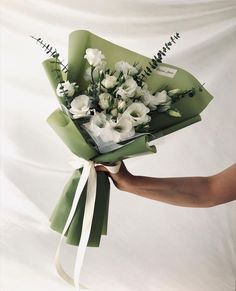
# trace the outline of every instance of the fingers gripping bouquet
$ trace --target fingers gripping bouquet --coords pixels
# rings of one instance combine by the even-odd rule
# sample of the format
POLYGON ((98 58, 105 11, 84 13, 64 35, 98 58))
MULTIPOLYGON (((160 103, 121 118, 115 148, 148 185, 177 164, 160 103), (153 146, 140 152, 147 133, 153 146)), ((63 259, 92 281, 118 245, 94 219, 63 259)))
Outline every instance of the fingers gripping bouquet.
POLYGON ((151 59, 114 44, 87 31, 80 30, 71 33, 69 39, 68 65, 64 65, 60 60, 57 51, 40 39, 35 40, 53 57, 45 60, 43 64, 61 107, 52 113, 47 120, 49 124, 74 154, 82 160, 82 165, 77 166, 71 177, 66 185, 50 219, 52 229, 62 233, 61 240, 56 253, 56 264, 58 273, 67 281, 79 289, 79 277, 86 246, 99 247, 101 236, 107 234, 109 199, 109 179, 103 172, 96 173, 94 167, 95 163, 115 166, 111 170, 118 171, 120 161, 127 158, 156 152, 156 147, 147 145, 149 141, 170 133, 201 120, 199 113, 208 105, 212 97, 198 80, 189 73, 182 69, 171 65, 162 63, 162 58, 179 37, 177 32, 157 54, 151 59), (78 246, 78 250, 73 279, 63 270, 59 262, 60 248, 64 236, 67 236, 67 243, 78 246))

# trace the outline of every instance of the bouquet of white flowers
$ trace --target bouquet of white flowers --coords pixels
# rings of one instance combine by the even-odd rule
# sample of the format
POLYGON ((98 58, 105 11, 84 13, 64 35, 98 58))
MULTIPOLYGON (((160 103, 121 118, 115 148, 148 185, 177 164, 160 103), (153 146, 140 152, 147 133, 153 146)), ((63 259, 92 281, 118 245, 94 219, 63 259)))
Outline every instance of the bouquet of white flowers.
POLYGON ((65 100, 66 108, 66 113, 73 119, 80 119, 80 124, 83 124, 86 131, 90 134, 101 153, 109 151, 117 147, 117 143, 126 141, 148 131, 151 118, 149 114, 151 111, 164 112, 173 117, 181 117, 180 111, 173 107, 176 96, 183 92, 179 89, 165 90, 152 92, 142 77, 142 68, 138 64, 132 65, 127 62, 122 60, 115 63, 113 72, 110 68, 106 68, 106 64, 105 57, 100 50, 92 48, 87 48, 84 57, 87 61, 89 65, 84 74, 84 80, 88 82, 87 89, 80 91, 80 84, 76 82, 64 81, 59 82, 56 91, 57 95, 65 100))
POLYGON ((109 181, 105 173, 95 171, 94 163, 116 165, 109 170, 117 171, 121 160, 139 155, 148 154, 157 152, 155 146, 149 146, 148 141, 158 138, 201 120, 200 113, 209 103, 212 97, 196 78, 186 71, 172 65, 162 63, 162 58, 179 37, 177 32, 152 59, 146 57, 114 44, 87 31, 75 31, 70 34, 69 43, 68 65, 64 65, 60 60, 58 52, 39 38, 35 40, 53 57, 44 61, 43 65, 61 106, 49 116, 47 121, 62 140, 77 157, 82 159, 82 164, 77 165, 60 198, 50 218, 52 228, 62 234, 56 254, 56 267, 60 276, 79 289, 79 276, 85 252, 86 246, 99 246, 101 237, 107 234, 109 199, 109 181), (78 245, 78 249, 73 279, 63 270, 59 260, 61 244, 65 235, 69 244, 78 245))

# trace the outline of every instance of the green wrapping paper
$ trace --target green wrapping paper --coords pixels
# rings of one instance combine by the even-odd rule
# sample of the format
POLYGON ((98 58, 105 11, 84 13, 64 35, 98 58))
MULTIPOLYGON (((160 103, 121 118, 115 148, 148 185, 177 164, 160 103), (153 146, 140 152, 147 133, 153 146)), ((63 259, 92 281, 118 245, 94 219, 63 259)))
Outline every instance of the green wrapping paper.
MULTIPOLYGON (((152 112, 151 117, 150 132, 131 141, 118 149, 102 154, 100 153, 88 143, 80 130, 70 118, 59 109, 53 112, 47 120, 49 124, 69 149, 76 155, 81 158, 99 163, 113 163, 128 158, 156 152, 156 147, 148 145, 148 141, 153 140, 162 136, 178 130, 201 120, 200 114, 206 107, 213 97, 203 86, 201 91, 196 90, 196 94, 192 97, 185 97, 175 103, 175 107, 180 111, 182 116, 179 118, 172 117, 164 113, 152 112)), ((137 53, 112 43, 89 32, 90 31, 80 30, 71 33, 69 37, 68 66, 68 72, 67 76, 62 76, 72 82, 78 82, 80 89, 85 89, 88 83, 83 78, 87 64, 84 58, 85 52, 87 48, 96 48, 102 51, 106 58, 107 67, 113 69, 116 62, 122 60, 132 63, 137 62, 143 67, 147 66, 150 59, 137 53)), ((88 246, 99 246, 101 235, 107 233, 109 201, 109 181, 107 177, 104 173, 98 173, 96 201, 91 231, 89 239, 88 246)), ((160 74, 160 71, 154 71, 146 81, 150 89, 154 90, 161 90, 168 85, 168 90, 178 88, 184 90, 188 90, 194 87, 197 89, 201 86, 200 82, 188 72, 178 67, 163 63, 161 66, 171 73, 160 74)), ((82 169, 76 169, 64 189, 60 199, 51 216, 51 228, 61 233, 64 227, 80 177, 82 169)), ((66 234, 68 244, 79 245, 86 195, 86 185, 79 202, 72 222, 66 234)), ((55 68, 58 68, 52 58, 42 62, 50 82, 55 92, 58 83, 55 68)), ((62 99, 58 97, 59 102, 63 105, 62 99)))
MULTIPOLYGON (((95 204, 95 209, 93 217, 92 225, 88 245, 92 247, 99 246, 100 242, 101 234, 107 235, 107 223, 109 200, 109 192, 110 188, 109 181, 104 173, 98 173, 97 178, 97 192, 95 204)), ((62 232, 71 208, 74 195, 81 175, 82 169, 74 171, 71 177, 65 186, 64 190, 58 203, 51 216, 51 222, 52 220, 51 228, 61 233, 62 232)), ((82 193, 72 222, 69 229, 66 234, 67 238, 67 243, 74 245, 78 245, 80 238, 82 227, 84 211, 86 196, 86 186, 82 193)))

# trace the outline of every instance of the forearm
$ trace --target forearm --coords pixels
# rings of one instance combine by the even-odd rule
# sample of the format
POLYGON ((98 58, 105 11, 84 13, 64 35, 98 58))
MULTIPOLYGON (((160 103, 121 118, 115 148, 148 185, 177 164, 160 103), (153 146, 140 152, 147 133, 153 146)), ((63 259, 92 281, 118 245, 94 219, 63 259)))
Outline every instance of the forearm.
MULTIPOLYGON (((234 164, 223 171, 212 176, 206 177, 188 177, 166 178, 156 178, 132 175, 125 167, 124 163, 122 163, 119 172, 115 174, 113 173, 109 173, 110 176, 117 188, 124 191, 132 193, 151 199, 163 202, 180 206, 193 207, 209 207, 225 203, 236 200, 236 164, 234 164)), ((107 169, 102 166, 97 166, 95 170, 109 172, 107 169)))
POLYGON ((140 176, 133 176, 130 180, 125 186, 123 190, 129 192, 151 199, 163 202, 180 206, 193 207, 207 207, 212 206, 210 184, 210 177, 194 177, 172 178, 155 178, 140 176))

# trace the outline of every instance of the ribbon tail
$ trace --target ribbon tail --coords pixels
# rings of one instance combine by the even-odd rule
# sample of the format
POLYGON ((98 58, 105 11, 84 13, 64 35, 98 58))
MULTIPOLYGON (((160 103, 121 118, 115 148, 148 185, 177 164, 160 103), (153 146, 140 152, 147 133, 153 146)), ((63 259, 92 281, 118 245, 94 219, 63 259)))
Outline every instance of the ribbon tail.
POLYGON ((62 266, 60 262, 60 255, 63 239, 70 225, 76 210, 81 194, 85 186, 89 176, 92 163, 86 163, 83 169, 79 182, 73 201, 71 209, 65 225, 63 231, 61 235, 60 241, 57 248, 55 258, 55 264, 58 275, 68 283, 71 285, 75 286, 75 283, 73 278, 66 273, 62 266))
POLYGON ((89 162, 91 163, 90 172, 87 185, 87 192, 85 208, 82 228, 81 237, 77 251, 76 261, 74 271, 74 282, 77 289, 79 291, 79 282, 80 274, 83 262, 86 249, 88 242, 91 229, 94 211, 96 197, 97 183, 97 175, 93 162, 89 162))

